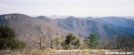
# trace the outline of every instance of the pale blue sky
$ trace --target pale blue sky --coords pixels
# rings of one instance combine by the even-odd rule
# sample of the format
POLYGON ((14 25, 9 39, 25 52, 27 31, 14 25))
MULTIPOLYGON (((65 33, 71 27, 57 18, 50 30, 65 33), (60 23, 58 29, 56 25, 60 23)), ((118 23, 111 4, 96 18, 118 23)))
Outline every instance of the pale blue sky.
POLYGON ((134 16, 134 1, 132 0, 0 0, 0 14, 16 13, 20 13, 30 15, 47 15, 45 16, 52 15, 60 15, 75 16, 134 16))

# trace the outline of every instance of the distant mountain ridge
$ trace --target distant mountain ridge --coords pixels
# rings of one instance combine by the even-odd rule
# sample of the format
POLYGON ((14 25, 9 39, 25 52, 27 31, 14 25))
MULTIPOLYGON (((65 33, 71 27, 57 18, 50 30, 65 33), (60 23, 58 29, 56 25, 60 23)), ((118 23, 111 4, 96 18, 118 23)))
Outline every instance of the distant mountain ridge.
POLYGON ((101 18, 96 18, 93 20, 100 22, 104 24, 113 24, 118 26, 127 27, 125 28, 130 27, 132 26, 128 24, 128 18, 122 17, 103 17, 101 18))
POLYGON ((109 37, 107 36, 112 37, 118 34, 125 34, 125 33, 129 34, 127 33, 132 34, 134 33, 134 31, 132 31, 133 29, 134 30, 132 26, 128 23, 127 22, 128 19, 127 18, 115 17, 116 18, 112 17, 98 18, 93 18, 89 17, 84 19, 77 18, 70 16, 72 17, 65 18, 67 19, 61 19, 63 20, 58 19, 59 21, 59 26, 61 26, 61 27, 72 31, 76 33, 80 36, 81 35, 88 36, 89 33, 96 33, 99 35, 97 36, 104 37, 109 37), (131 32, 129 32, 130 30, 131 30, 131 32))
POLYGON ((50 16, 46 16, 52 19, 64 18, 69 17, 67 16, 63 16, 54 15, 50 16))
POLYGON ((120 30, 120 31, 132 34, 134 33, 134 27, 131 25, 130 24, 128 20, 130 19, 123 17, 103 17, 101 18, 95 18, 94 21, 96 21, 108 26, 116 30, 120 30))

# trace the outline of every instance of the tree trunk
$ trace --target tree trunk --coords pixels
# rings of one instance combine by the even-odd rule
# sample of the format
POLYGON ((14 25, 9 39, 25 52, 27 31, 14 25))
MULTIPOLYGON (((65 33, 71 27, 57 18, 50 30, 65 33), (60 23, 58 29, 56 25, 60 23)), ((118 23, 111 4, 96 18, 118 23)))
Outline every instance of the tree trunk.
POLYGON ((51 40, 51 47, 53 50, 53 40, 51 40))
POLYGON ((56 43, 57 49, 58 51, 58 43, 56 43))

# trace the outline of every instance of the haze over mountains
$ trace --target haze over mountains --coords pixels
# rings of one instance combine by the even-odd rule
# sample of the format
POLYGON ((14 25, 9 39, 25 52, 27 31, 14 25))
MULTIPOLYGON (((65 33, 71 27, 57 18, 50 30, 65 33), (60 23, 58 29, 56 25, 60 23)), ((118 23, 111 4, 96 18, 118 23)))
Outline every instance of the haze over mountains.
POLYGON ((100 38, 110 37, 114 37, 119 34, 126 34, 133 35, 134 31, 134 29, 128 22, 127 24, 128 18, 122 17, 107 17, 95 18, 89 17, 82 19, 71 16, 66 18, 60 19, 52 19, 45 16, 31 17, 27 15, 23 14, 19 14, 16 13, 12 14, 8 14, 0 15, 0 24, 2 25, 6 25, 12 28, 13 28, 13 31, 14 29, 17 37, 16 38, 25 42, 27 47, 31 46, 33 45, 28 43, 30 43, 35 39, 39 37, 40 36, 46 36, 47 38, 46 42, 47 41, 48 41, 53 37, 58 36, 62 36, 60 37, 65 38, 65 35, 70 32, 72 32, 76 35, 81 38, 85 38, 86 37, 91 33, 96 33, 99 37, 100 38))

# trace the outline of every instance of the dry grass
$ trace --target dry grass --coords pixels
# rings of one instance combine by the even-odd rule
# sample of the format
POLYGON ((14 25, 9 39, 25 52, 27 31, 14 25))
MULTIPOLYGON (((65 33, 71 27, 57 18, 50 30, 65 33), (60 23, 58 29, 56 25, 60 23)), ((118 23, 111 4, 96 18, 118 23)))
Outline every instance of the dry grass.
POLYGON ((56 50, 56 54, 54 55, 90 55, 88 54, 94 55, 92 54, 96 55, 95 54, 97 55, 99 51, 97 50, 89 50, 86 49, 82 50, 56 50))
POLYGON ((120 50, 110 50, 98 49, 86 49, 82 50, 56 50, 56 54, 54 55, 106 55, 106 52, 120 52, 120 50))
POLYGON ((56 50, 48 48, 49 49, 41 50, 34 49, 30 50, 25 50, 19 51, 21 50, 17 51, 19 50, 13 50, 15 51, 8 50, 0 51, 0 55, 107 55, 104 53, 109 52, 121 52, 121 50, 111 50, 97 49, 90 49, 76 50, 78 49, 74 50, 56 50))
POLYGON ((20 50, 22 51, 18 50, 14 50, 14 51, 9 50, 5 50, 0 52, 0 55, 54 55, 56 51, 52 49, 48 48, 44 50, 31 49, 33 50, 20 50))

